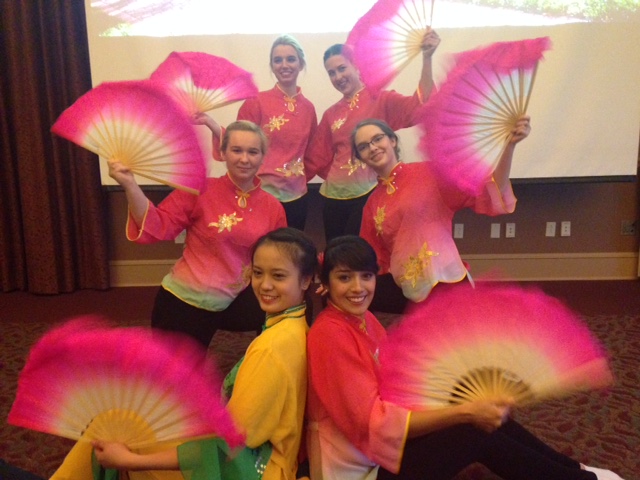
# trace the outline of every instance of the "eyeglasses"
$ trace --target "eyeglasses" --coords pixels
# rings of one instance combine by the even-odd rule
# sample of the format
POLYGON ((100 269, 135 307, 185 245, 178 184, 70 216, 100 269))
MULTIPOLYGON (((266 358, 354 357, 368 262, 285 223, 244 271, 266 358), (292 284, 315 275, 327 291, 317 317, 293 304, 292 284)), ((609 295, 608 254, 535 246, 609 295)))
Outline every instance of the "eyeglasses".
POLYGON ((369 150, 370 150, 371 146, 378 146, 383 140, 388 135, 384 133, 376 134, 369 142, 363 142, 356 145, 356 149, 358 154, 362 154, 369 150))

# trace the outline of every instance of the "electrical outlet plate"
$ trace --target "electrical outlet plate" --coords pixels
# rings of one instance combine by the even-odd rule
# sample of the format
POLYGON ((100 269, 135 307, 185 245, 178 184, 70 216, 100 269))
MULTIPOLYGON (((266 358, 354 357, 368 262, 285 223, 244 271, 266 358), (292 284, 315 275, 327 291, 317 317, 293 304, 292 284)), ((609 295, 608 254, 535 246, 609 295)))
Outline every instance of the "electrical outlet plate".
POLYGON ((545 236, 550 237, 555 237, 556 235, 556 222, 546 222, 546 229, 545 236))
POLYGON ((560 235, 563 237, 567 237, 571 236, 571 222, 569 221, 563 221, 561 222, 561 226, 560 235))
POLYGON ((623 220, 621 223, 621 235, 628 236, 632 236, 636 234, 636 223, 635 221, 627 220, 623 220))
POLYGON ((514 238, 516 233, 515 223, 505 223, 505 238, 514 238))

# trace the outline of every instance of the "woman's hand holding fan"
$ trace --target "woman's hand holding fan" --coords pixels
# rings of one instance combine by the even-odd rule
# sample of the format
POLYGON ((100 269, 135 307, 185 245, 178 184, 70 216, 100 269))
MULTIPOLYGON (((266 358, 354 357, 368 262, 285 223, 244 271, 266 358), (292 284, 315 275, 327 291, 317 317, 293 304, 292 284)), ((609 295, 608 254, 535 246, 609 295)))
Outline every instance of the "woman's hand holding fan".
POLYGON ((420 122, 423 129, 420 147, 441 176, 470 195, 478 195, 496 168, 519 120, 526 116, 539 61, 550 47, 550 39, 546 37, 499 43, 457 54, 445 81, 431 96, 423 108, 420 122))
POLYGON ((536 290, 477 281, 475 288, 462 282, 445 288, 436 287, 428 299, 412 307, 397 326, 390 330, 387 342, 380 347, 381 381, 381 395, 383 399, 411 408, 453 405, 476 400, 512 400, 517 404, 540 401, 546 398, 567 395, 579 390, 599 388, 611 384, 613 380, 605 350, 577 315, 556 299, 536 290))
POLYGON ((10 424, 86 442, 98 439, 125 443, 129 448, 141 448, 161 442, 201 436, 223 436, 232 447, 241 444, 243 440, 224 406, 220 391, 221 379, 215 367, 203 348, 185 336, 157 331, 142 327, 114 328, 92 317, 74 320, 54 329, 41 338, 32 349, 19 377, 17 395, 9 415, 10 424))
POLYGON ((373 91, 381 91, 422 51, 429 55, 434 52, 439 40, 434 44, 435 37, 430 37, 434 0, 378 0, 356 23, 350 32, 346 43, 353 48, 354 62, 366 86, 373 91))
POLYGON ((165 91, 151 81, 125 81, 104 83, 89 91, 63 112, 52 127, 52 132, 75 143, 107 160, 119 161, 136 175, 196 194, 204 188, 206 177, 205 159, 190 118, 165 91))

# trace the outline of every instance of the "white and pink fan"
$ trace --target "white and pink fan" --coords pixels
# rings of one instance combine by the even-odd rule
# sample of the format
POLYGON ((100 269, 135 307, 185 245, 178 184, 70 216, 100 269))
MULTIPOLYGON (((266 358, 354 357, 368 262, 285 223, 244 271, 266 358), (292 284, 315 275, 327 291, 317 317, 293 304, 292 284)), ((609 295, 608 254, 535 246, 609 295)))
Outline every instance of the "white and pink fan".
POLYGON ((17 394, 8 418, 10 424, 87 443, 95 439, 122 442, 132 449, 148 447, 163 442, 206 436, 221 436, 232 446, 240 445, 243 441, 224 405, 220 392, 221 380, 216 368, 201 346, 186 336, 157 331, 142 327, 112 327, 94 317, 83 317, 68 322, 44 335, 33 347, 19 376, 17 394))
POLYGON ((253 80, 253 75, 224 58, 201 52, 172 52, 157 68, 151 75, 151 80, 158 82, 168 87, 168 91, 186 111, 188 115, 206 112, 242 100, 258 95, 258 89, 253 80))
POLYGON ((422 40, 432 24, 434 0, 378 0, 368 12, 359 19, 350 32, 346 43, 353 48, 354 62, 366 86, 373 91, 379 91, 386 87, 421 51, 422 40))
POLYGON ((495 43, 485 47, 460 53, 455 56, 453 65, 444 83, 432 94, 423 108, 421 122, 423 132, 420 143, 421 150, 429 157, 436 171, 464 191, 472 195, 478 194, 492 175, 519 119, 527 113, 539 61, 552 44, 547 36, 534 39, 495 43))
POLYGON ((206 179, 205 158, 190 119, 169 95, 161 88, 148 81, 106 82, 94 88, 82 96, 61 114, 52 127, 52 132, 75 143, 107 160, 119 160, 136 175, 196 194, 203 190, 206 179))
POLYGON ((513 285, 502 285, 491 282, 476 282, 476 288, 463 282, 441 290, 437 286, 428 299, 412 307, 396 327, 390 330, 387 342, 380 347, 380 390, 382 398, 409 408, 444 407, 478 399, 500 396, 512 397, 518 405, 570 394, 580 390, 600 388, 611 384, 613 379, 605 349, 578 316, 558 300, 535 289, 526 289, 513 285))

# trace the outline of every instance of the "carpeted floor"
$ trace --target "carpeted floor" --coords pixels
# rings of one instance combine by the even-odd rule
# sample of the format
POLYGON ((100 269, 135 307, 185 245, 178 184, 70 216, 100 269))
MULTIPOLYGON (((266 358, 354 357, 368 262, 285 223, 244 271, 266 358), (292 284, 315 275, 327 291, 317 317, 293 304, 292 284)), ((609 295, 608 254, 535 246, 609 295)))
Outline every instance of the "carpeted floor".
MULTIPOLYGON (((640 282, 550 282, 540 285, 549 293, 562 299, 581 313, 592 330, 607 345, 617 383, 607 391, 582 393, 563 400, 548 402, 516 412, 514 416, 551 445, 585 463, 612 469, 628 480, 640 478, 640 328, 640 282)), ((121 288, 105 292, 83 291, 57 296, 36 296, 20 292, 0 294, 0 386, 0 417, 6 419, 15 395, 16 381, 30 347, 50 326, 73 316, 90 313, 99 313, 126 325, 147 324, 156 288, 121 288)), ((0 426, 0 457, 12 464, 43 477, 49 477, 60 463, 73 442, 53 436, 11 426, 4 419, 0 426)), ((253 333, 233 333, 220 331, 214 337, 211 350, 222 370, 226 371, 236 362, 253 338, 253 333)), ((494 480, 498 478, 477 465, 459 475, 455 480, 494 480)), ((384 315, 380 319, 387 324, 395 321, 396 317, 384 315)))

